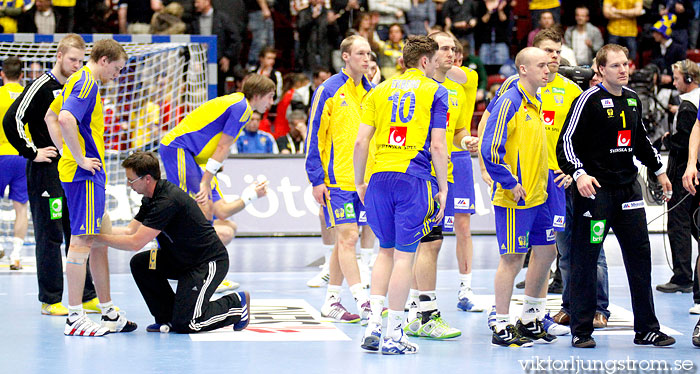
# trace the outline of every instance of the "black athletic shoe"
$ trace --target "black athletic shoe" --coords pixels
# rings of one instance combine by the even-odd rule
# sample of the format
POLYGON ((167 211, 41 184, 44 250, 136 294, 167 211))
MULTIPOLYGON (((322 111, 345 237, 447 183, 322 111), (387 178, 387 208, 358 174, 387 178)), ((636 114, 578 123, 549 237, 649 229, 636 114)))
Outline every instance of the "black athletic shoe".
POLYGON ((659 347, 672 345, 675 343, 675 339, 665 334, 659 330, 652 331, 643 333, 635 333, 634 343, 638 345, 651 345, 659 347))
POLYGON ((563 290, 563 283, 560 281, 555 280, 549 284, 548 289, 548 293, 551 294, 562 294, 563 290))
POLYGON ((700 347, 700 322, 699 320, 697 325, 696 323, 692 337, 692 342, 694 346, 699 347, 700 347))
POLYGON ((499 332, 494 330, 492 337, 492 345, 499 346, 519 348, 522 347, 530 347, 533 345, 533 341, 526 337, 521 336, 516 328, 512 324, 508 324, 505 329, 499 332))
POLYGON ((517 289, 524 289, 525 287, 525 282, 524 280, 522 281, 517 283, 515 286, 517 289))
POLYGON ((572 336, 572 346, 578 348, 593 348, 597 345, 596 344, 595 340, 590 336, 572 336))
POLYGON ((557 337, 553 335, 547 333, 541 321, 537 320, 531 322, 527 324, 523 324, 521 320, 519 320, 516 325, 516 329, 520 335, 529 339, 536 343, 540 343, 549 344, 555 342, 557 339, 557 337))

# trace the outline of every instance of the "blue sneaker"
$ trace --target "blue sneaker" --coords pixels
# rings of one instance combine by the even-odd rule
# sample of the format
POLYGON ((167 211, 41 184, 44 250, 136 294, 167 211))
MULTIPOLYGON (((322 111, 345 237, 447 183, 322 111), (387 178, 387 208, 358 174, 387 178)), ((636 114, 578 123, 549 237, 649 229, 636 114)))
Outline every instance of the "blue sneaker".
POLYGON ((375 324, 369 324, 366 329, 361 346, 363 349, 371 351, 378 351, 380 346, 381 338, 381 325, 375 324))
POLYGON ((496 325, 496 309, 495 305, 493 305, 490 312, 488 316, 488 325, 489 329, 493 331, 496 325))
POLYGON ((171 328, 171 324, 169 323, 161 324, 157 323, 153 323, 155 324, 148 325, 146 329, 147 332, 154 332, 169 333, 171 328))
POLYGON ((383 343, 381 349, 382 354, 395 355, 414 354, 418 352, 418 346, 415 344, 410 342, 403 332, 403 329, 401 329, 401 338, 397 340, 389 337, 383 339, 383 343))
POLYGON ((550 315, 551 314, 547 313, 544 318, 542 322, 545 329, 547 333, 551 335, 558 336, 566 335, 570 333, 570 328, 566 326, 556 323, 550 315))
POLYGON ((233 324, 233 331, 240 331, 245 329, 248 325, 250 320, 249 316, 250 312, 250 296, 249 292, 243 291, 239 292, 234 293, 240 298, 242 312, 241 313, 241 318, 238 323, 233 324))

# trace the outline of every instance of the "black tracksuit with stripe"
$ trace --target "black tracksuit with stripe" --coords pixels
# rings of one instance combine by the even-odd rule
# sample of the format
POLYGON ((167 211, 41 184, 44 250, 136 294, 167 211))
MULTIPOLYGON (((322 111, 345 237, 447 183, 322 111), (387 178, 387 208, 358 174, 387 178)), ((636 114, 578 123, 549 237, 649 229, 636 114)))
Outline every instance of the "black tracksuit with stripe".
POLYGON ((160 247, 157 251, 155 269, 149 268, 151 255, 149 251, 140 252, 133 257, 130 264, 133 277, 151 313, 158 324, 171 323, 174 331, 182 333, 189 333, 212 330, 236 323, 240 320, 242 311, 239 297, 235 294, 227 295, 215 301, 210 299, 228 271, 229 265, 228 252, 218 237, 212 225, 206 219, 194 199, 175 185, 165 180, 158 180, 152 198, 144 197, 139 211, 134 219, 147 227, 160 231, 157 240, 160 247), (176 293, 169 285, 168 279, 178 280, 176 293))
POLYGON ((595 199, 582 197, 577 188, 573 188, 573 208, 570 285, 571 327, 573 336, 590 336, 593 331, 593 320, 596 309, 597 260, 607 233, 611 227, 615 233, 621 248, 630 287, 634 317, 634 331, 647 332, 660 329, 655 314, 651 286, 651 253, 641 188, 636 179, 638 171, 633 160, 633 155, 652 171, 661 171, 662 165, 660 157, 649 141, 642 123, 642 103, 635 92, 623 87, 621 96, 614 96, 600 84, 582 93, 573 103, 557 144, 557 159, 562 170, 576 179, 585 173, 597 179, 602 188, 596 187, 595 199))
MULTIPOLYGON (((3 119, 3 127, 8 140, 22 157, 27 158, 27 188, 34 230, 38 287, 38 299, 43 303, 52 304, 61 302, 64 284, 63 280, 62 259, 60 249, 61 243, 65 241, 66 254, 70 244, 70 224, 64 191, 60 182, 57 168, 60 157, 53 158, 50 163, 42 162, 33 162, 37 155, 37 149, 53 146, 44 118, 51 103, 64 86, 48 71, 29 84, 9 108, 3 119), (51 219, 50 198, 62 198, 62 218, 51 219), (27 137, 24 130, 25 123, 31 136, 31 142, 27 137)), ((87 301, 96 297, 95 291, 88 267, 82 301, 87 301)))

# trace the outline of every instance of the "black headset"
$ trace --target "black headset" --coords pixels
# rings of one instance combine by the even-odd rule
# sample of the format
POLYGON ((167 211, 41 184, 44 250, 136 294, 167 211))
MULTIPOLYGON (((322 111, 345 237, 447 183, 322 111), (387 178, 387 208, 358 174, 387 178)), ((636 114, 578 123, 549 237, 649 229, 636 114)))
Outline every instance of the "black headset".
POLYGON ((689 73, 689 68, 687 64, 687 60, 684 60, 680 61, 680 66, 679 66, 684 78, 684 83, 689 84, 693 83, 694 79, 693 78, 689 73))

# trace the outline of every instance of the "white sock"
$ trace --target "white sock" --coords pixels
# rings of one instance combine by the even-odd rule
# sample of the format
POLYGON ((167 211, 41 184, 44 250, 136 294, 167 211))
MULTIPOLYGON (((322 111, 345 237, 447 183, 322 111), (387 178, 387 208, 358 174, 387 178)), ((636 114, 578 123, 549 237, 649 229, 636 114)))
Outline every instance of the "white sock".
POLYGON ((471 273, 467 274, 461 274, 460 272, 459 276, 460 284, 460 289, 463 290, 467 289, 471 289, 472 274, 471 273))
POLYGON ((16 259, 19 260, 21 256, 21 251, 23 247, 25 241, 21 238, 15 237, 11 238, 13 250, 10 257, 12 261, 16 259))
POLYGON ((357 283, 351 286, 350 285, 350 290, 356 302, 358 309, 358 311, 362 311, 362 306, 368 301, 368 297, 367 293, 363 287, 361 283, 357 283))
POLYGON ((391 310, 391 308, 388 312, 388 322, 387 326, 388 330, 388 336, 396 340, 400 339, 402 335, 402 331, 403 327, 402 325, 404 317, 404 310, 399 311, 391 310))
POLYGON ((382 321, 382 313, 385 305, 386 297, 381 295, 370 295, 370 305, 371 311, 370 322, 381 325, 382 321))
POLYGON ((531 297, 525 294, 521 318, 523 324, 527 324, 532 322, 538 319, 539 314, 543 312, 545 306, 546 300, 545 298, 539 298, 531 297))
POLYGON ((102 303, 98 303, 98 307, 100 308, 102 315, 106 315, 109 319, 114 319, 118 317, 118 314, 116 310, 112 301, 108 301, 110 302, 102 303))
POLYGON ((68 308, 68 319, 71 323, 72 322, 84 315, 84 312, 82 304, 78 304, 80 305, 74 306, 68 305, 67 310, 68 308))
POLYGON ((363 264, 367 265, 368 266, 372 266, 371 262, 372 256, 374 252, 374 248, 360 248, 360 258, 363 264))
POLYGON ((328 307, 332 304, 340 301, 340 294, 342 287, 343 286, 340 286, 328 285, 325 299, 324 306, 328 306, 328 307))
POLYGON ((426 312, 430 312, 438 310, 436 298, 436 293, 433 289, 432 291, 420 291, 420 311, 423 317, 424 322, 428 316, 426 312))
POLYGON ((419 308, 420 304, 420 298, 419 300, 420 291, 416 289, 410 289, 409 294, 409 305, 410 303, 412 308, 414 304, 416 308, 419 308))
POLYGON ((325 260, 324 265, 325 268, 328 269, 330 265, 330 259, 334 248, 334 244, 328 245, 323 244, 323 246, 325 250, 324 259, 325 260))
POLYGON ((505 330, 505 329, 510 323, 510 319, 509 314, 496 314, 496 329, 494 329, 498 332, 505 330))

